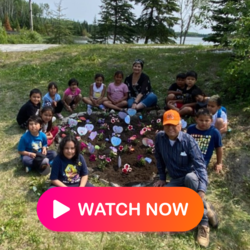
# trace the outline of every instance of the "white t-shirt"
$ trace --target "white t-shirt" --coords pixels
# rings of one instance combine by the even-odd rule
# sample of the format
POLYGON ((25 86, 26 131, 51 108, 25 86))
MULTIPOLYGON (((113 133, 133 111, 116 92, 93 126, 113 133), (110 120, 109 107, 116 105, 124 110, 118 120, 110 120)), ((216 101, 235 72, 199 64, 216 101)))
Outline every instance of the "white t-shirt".
MULTIPOLYGON (((227 114, 223 111, 221 109, 221 117, 219 118, 222 118, 225 124, 226 122, 227 124, 227 114)), ((218 113, 217 115, 218 112, 218 110, 213 116, 212 125, 214 126, 216 121, 218 117, 217 118, 218 113)))

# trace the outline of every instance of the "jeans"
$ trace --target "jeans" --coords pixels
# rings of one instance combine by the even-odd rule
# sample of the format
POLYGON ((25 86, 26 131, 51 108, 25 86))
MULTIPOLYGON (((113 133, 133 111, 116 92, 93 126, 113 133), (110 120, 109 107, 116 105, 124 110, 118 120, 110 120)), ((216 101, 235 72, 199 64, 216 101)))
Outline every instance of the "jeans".
MULTIPOLYGON (((150 92, 141 99, 140 102, 141 103, 146 107, 148 107, 155 106, 157 103, 157 96, 152 92, 150 92)), ((132 97, 128 99, 128 107, 131 108, 134 102, 135 98, 136 97, 132 97)))
MULTIPOLYGON (((79 187, 80 183, 81 182, 67 186, 70 187, 79 187)), ((84 186, 87 187, 94 187, 94 185, 93 185, 89 182, 87 181, 86 185, 84 186)), ((48 189, 54 188, 58 186, 51 185, 48 189)))
MULTIPOLYGON (((188 173, 185 177, 183 177, 176 179, 171 179, 171 181, 165 186, 168 187, 187 187, 195 191, 196 193, 198 190, 199 180, 197 176, 194 172, 190 172, 192 173, 188 173)), ((203 225, 208 226, 207 208, 205 200, 203 198, 204 211, 202 219, 200 223, 200 225, 203 225)))

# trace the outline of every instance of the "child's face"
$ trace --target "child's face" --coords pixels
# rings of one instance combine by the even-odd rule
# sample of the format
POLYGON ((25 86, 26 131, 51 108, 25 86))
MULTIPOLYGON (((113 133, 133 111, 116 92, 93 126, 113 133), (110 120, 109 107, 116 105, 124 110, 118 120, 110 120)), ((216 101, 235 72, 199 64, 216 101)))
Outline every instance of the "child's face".
POLYGON ((77 88, 77 84, 76 83, 72 83, 70 86, 71 91, 74 92, 77 88))
POLYGON ((195 98, 196 101, 199 102, 203 102, 204 100, 204 96, 202 95, 197 95, 195 98))
POLYGON ((185 87, 185 83, 186 83, 185 79, 181 78, 177 78, 176 81, 177 86, 181 88, 184 88, 185 87))
POLYGON ((117 75, 115 75, 114 78, 115 82, 117 85, 122 83, 123 78, 121 74, 117 75))
POLYGON ((189 88, 193 87, 196 82, 196 78, 194 77, 189 76, 187 77, 186 78, 186 83, 189 88))
POLYGON ((207 105, 207 108, 212 115, 213 115, 219 110, 221 106, 218 106, 217 103, 210 101, 209 101, 207 105))
POLYGON ((41 124, 37 122, 33 121, 30 121, 28 125, 28 130, 32 133, 30 134, 35 135, 40 131, 41 127, 41 124))
POLYGON ((51 96, 55 96, 55 95, 57 92, 57 88, 54 86, 52 86, 49 90, 49 95, 51 96))
POLYGON ((52 120, 53 115, 51 111, 48 110, 48 111, 43 112, 41 115, 42 120, 46 123, 47 123, 52 120))
POLYGON ((72 141, 68 141, 65 145, 63 151, 63 155, 68 159, 72 159, 75 155, 75 145, 72 141))
POLYGON ((30 100, 34 105, 38 105, 41 101, 41 95, 38 93, 34 93, 30 96, 30 100))
POLYGON ((102 82, 103 84, 103 80, 102 77, 99 77, 95 79, 96 86, 99 86, 97 87, 101 86, 102 82))
POLYGON ((211 120, 210 116, 206 115, 200 115, 200 116, 195 118, 197 124, 197 128, 200 130, 207 130, 211 127, 212 119, 211 120))

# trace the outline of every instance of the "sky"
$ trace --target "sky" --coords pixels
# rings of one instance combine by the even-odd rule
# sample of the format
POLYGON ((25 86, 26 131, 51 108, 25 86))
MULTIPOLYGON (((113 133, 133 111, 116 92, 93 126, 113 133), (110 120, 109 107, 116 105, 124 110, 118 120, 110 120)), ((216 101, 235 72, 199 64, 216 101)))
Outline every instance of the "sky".
MULTIPOLYGON (((66 17, 67 18, 76 21, 84 21, 84 20, 91 24, 92 23, 93 23, 94 18, 96 15, 97 21, 100 17, 99 14, 100 10, 101 0, 62 0, 63 15, 64 13, 66 17)), ((50 9, 55 10, 56 8, 56 4, 61 0, 33 0, 31 1, 38 4, 38 5, 42 3, 48 3, 50 7, 50 9)), ((189 30, 192 32, 196 32, 204 34, 210 33, 211 31, 209 30, 201 29, 198 27, 194 27, 189 30)), ((137 17, 141 14, 141 6, 137 5, 134 5, 134 12, 137 17)), ((174 26, 175 31, 179 31, 180 30, 178 26, 174 26)))

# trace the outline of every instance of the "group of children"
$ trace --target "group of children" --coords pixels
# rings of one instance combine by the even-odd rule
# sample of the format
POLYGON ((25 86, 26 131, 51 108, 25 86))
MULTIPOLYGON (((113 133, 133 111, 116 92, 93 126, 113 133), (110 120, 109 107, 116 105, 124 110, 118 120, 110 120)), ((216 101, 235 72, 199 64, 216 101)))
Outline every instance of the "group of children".
POLYGON ((208 98, 201 89, 196 86, 197 77, 197 73, 193 71, 190 71, 186 73, 181 73, 176 76, 176 82, 169 86, 165 109, 172 109, 178 111, 181 116, 184 117, 188 115, 194 116, 196 124, 190 125, 187 130, 188 134, 192 135, 197 142, 201 151, 202 152, 207 166, 208 166, 214 150, 215 149, 217 158, 215 166, 215 170, 218 172, 222 170, 222 135, 227 132, 227 123, 228 125, 226 110, 222 105, 221 99, 218 95, 214 95, 208 98))

